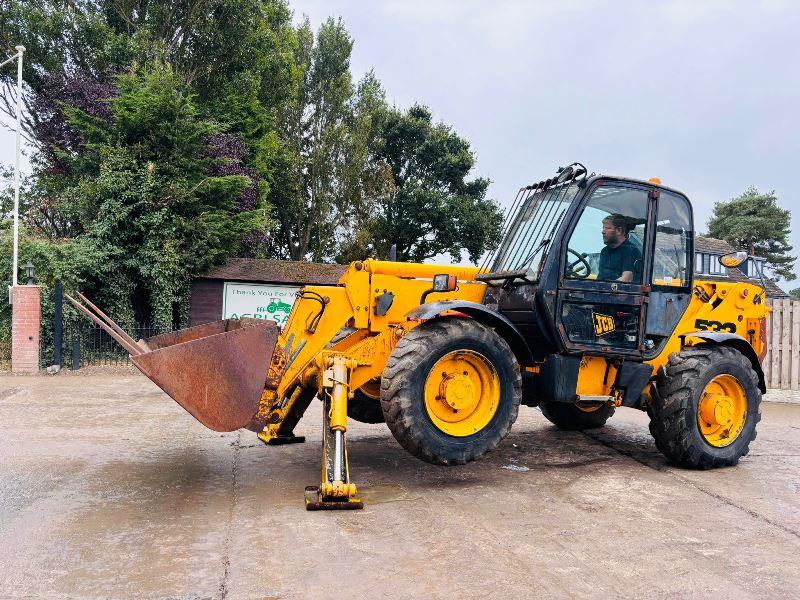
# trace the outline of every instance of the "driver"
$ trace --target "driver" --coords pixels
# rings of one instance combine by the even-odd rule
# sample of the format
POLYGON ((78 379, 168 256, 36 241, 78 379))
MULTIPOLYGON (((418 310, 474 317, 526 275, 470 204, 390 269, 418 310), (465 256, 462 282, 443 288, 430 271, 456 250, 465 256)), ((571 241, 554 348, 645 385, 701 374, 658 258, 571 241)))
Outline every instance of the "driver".
POLYGON ((600 252, 599 263, 598 280, 614 280, 622 282, 633 282, 637 263, 642 257, 640 250, 629 240, 627 219, 622 215, 618 214, 613 214, 603 219, 602 235, 605 246, 600 252))

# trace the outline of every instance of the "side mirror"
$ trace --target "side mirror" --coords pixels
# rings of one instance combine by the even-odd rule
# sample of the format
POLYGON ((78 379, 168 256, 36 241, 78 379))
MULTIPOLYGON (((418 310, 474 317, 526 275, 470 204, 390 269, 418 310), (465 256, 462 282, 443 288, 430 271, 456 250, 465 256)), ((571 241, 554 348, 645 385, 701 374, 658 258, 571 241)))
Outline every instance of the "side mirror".
POLYGON ((447 274, 434 275, 432 292, 450 292, 455 290, 457 286, 457 278, 455 275, 447 274))
POLYGON ((742 251, 735 252, 720 256, 718 260, 721 265, 725 267, 730 268, 738 267, 747 260, 749 256, 747 252, 742 251))

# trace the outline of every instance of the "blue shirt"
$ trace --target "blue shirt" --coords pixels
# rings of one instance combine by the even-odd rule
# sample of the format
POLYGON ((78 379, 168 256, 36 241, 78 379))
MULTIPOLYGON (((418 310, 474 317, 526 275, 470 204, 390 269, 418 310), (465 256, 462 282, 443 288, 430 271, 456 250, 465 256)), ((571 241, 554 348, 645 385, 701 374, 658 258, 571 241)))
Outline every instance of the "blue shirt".
POLYGON ((633 275, 632 283, 641 283, 641 264, 637 264, 637 261, 641 261, 642 255, 639 249, 627 239, 624 242, 615 248, 606 245, 600 252, 599 264, 598 279, 607 281, 619 279, 624 271, 631 271, 633 275))

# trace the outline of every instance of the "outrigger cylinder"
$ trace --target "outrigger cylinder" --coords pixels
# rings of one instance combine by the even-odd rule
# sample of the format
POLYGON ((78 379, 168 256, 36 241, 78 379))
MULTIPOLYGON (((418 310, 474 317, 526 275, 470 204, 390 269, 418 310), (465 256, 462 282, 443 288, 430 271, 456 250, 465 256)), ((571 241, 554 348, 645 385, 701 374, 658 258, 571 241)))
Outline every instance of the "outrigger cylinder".
POLYGON ((357 496, 357 486, 350 481, 346 442, 347 402, 349 394, 349 374, 351 369, 357 365, 343 356, 334 356, 329 359, 328 366, 323 375, 324 404, 323 415, 323 455, 321 479, 321 485, 306 487, 305 496, 306 508, 310 510, 363 509, 363 503, 357 496))

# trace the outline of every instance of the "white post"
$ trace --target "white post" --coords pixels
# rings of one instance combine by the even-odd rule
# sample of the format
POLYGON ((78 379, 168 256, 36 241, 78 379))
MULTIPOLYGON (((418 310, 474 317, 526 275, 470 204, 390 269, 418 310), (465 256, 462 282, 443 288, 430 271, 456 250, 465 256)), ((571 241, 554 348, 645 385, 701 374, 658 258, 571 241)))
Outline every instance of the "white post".
POLYGON ((21 138, 22 91, 23 58, 25 47, 19 44, 16 48, 18 52, 18 63, 17 76, 18 82, 16 116, 17 120, 16 143, 15 185, 14 208, 13 237, 13 255, 12 286, 16 286, 18 282, 18 264, 19 208, 20 174, 21 138))

